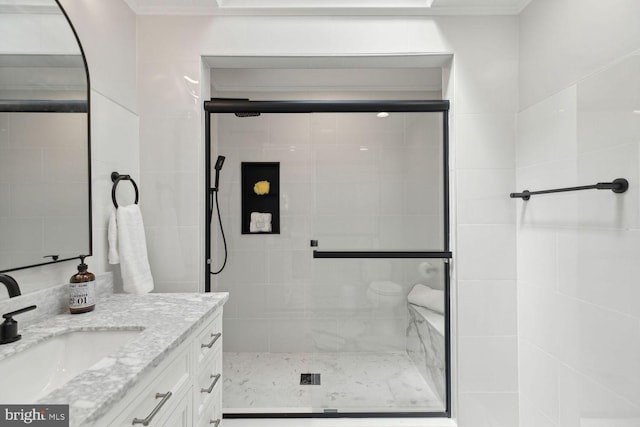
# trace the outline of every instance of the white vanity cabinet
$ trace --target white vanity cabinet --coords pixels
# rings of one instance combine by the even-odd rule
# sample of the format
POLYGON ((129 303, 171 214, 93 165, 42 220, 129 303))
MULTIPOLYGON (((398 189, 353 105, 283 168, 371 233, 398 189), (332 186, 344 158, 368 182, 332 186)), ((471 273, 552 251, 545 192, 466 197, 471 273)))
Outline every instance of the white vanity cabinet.
POLYGON ((146 426, 171 427, 216 426, 216 422, 221 425, 222 409, 222 307, 184 342, 170 353, 158 366, 144 376, 134 387, 127 391, 123 399, 94 425, 101 427, 146 426))

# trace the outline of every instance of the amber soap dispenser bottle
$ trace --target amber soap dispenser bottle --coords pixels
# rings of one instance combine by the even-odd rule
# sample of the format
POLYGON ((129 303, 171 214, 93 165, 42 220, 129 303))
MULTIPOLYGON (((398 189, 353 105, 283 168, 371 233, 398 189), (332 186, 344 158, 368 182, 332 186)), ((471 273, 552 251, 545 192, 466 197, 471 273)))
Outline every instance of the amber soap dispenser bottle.
POLYGON ((88 266, 84 262, 86 255, 80 255, 81 262, 78 266, 78 273, 74 275, 70 278, 70 286, 69 290, 70 294, 70 313, 73 314, 83 313, 92 311, 95 307, 95 275, 92 273, 87 271, 88 266))

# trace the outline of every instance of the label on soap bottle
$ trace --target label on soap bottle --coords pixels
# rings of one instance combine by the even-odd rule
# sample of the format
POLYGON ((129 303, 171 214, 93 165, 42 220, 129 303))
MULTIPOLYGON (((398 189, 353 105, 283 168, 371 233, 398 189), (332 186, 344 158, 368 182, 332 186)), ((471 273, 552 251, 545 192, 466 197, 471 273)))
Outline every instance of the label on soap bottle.
POLYGON ((91 308, 92 309, 95 304, 95 281, 88 281, 90 282, 72 283, 69 284, 70 298, 70 306, 71 311, 84 310, 91 308))

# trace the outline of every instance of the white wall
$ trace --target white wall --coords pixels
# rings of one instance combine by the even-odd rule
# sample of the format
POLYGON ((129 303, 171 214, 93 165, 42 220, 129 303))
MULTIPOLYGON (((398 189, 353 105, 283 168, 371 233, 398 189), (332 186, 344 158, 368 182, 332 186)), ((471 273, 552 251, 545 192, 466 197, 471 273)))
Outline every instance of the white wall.
POLYGON ((520 107, 524 108, 542 100, 575 83, 586 76, 637 49, 640 36, 640 3, 635 0, 617 0, 613 2, 605 2, 597 0, 533 0, 520 16, 520 55, 519 84, 520 107))
POLYGON ((503 196, 513 189, 515 120, 517 105, 517 19, 513 17, 237 17, 139 16, 138 35, 142 179, 149 193, 151 209, 145 211, 152 269, 158 288, 175 291, 193 291, 201 288, 203 264, 203 166, 202 103, 192 97, 183 75, 204 82, 201 55, 374 54, 418 52, 454 53, 453 77, 444 83, 452 96, 452 182, 458 209, 454 244, 457 281, 453 285, 461 308, 458 312, 459 335, 455 344, 460 347, 457 375, 461 425, 479 427, 487 425, 511 427, 517 424, 517 348, 515 314, 515 250, 514 205, 503 196))
MULTIPOLYGON (((108 216, 112 207, 110 173, 114 170, 131 175, 139 180, 139 164, 136 71, 136 22, 134 13, 120 0, 105 2, 97 0, 61 0, 62 4, 74 25, 82 44, 89 67, 91 90, 91 132, 93 235, 93 257, 87 259, 90 271, 97 273, 112 270, 107 261, 106 229, 108 216)), ((77 260, 64 263, 18 271, 11 273, 25 293, 67 282, 70 276, 76 272, 77 260)), ((121 196, 123 203, 127 203, 127 190, 123 189, 121 196)), ((141 196, 144 202, 144 191, 141 196)))
POLYGON ((520 44, 521 48, 521 107, 516 155, 517 188, 530 190, 590 184, 622 177, 630 180, 629 192, 619 195, 606 191, 590 191, 535 197, 528 202, 518 201, 518 299, 520 406, 521 427, 627 426, 640 425, 640 340, 637 281, 640 246, 638 197, 640 125, 640 115, 634 113, 640 99, 640 56, 628 54, 640 48, 640 4, 633 1, 618 1, 615 6, 594 1, 534 0, 521 16, 520 44))

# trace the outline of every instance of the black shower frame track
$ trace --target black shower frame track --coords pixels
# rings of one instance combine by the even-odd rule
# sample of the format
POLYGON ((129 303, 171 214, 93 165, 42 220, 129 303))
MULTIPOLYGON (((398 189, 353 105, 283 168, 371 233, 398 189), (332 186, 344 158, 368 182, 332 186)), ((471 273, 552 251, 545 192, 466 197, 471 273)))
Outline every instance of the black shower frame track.
POLYGON ((89 113, 89 103, 85 100, 0 100, 0 112, 16 113, 16 112, 39 113, 89 113))
MULTIPOLYGON (((441 258, 448 266, 452 255, 450 248, 449 172, 449 123, 448 114, 451 103, 447 100, 400 100, 290 101, 254 101, 243 99, 214 98, 204 102, 205 118, 205 184, 204 188, 206 204, 205 211, 205 292, 211 292, 211 225, 208 220, 213 206, 210 194, 211 182, 211 114, 216 113, 357 113, 398 112, 402 113, 421 112, 443 113, 443 178, 444 232, 443 251, 314 251, 313 258, 441 258)), ((389 418, 398 418, 421 417, 426 418, 451 417, 451 356, 450 269, 445 267, 445 329, 446 403, 444 412, 342 412, 282 413, 258 413, 224 414, 223 418, 389 418)))

